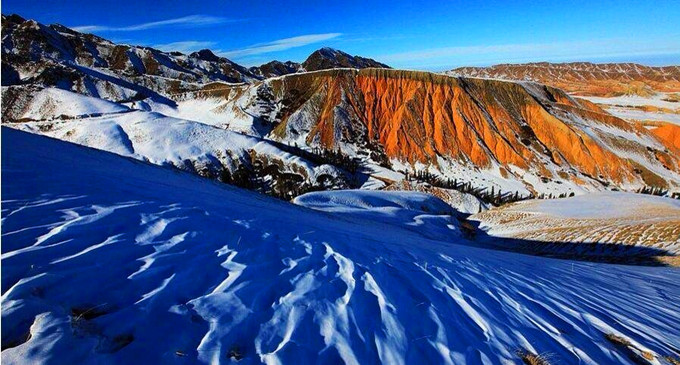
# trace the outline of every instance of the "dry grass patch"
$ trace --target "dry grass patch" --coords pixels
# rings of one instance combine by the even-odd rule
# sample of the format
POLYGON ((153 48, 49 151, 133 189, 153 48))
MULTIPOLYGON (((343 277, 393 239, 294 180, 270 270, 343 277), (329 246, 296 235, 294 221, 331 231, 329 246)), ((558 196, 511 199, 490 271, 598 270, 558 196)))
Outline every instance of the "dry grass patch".
POLYGON ((680 102, 680 93, 675 93, 673 94, 669 94, 663 99, 664 101, 673 102, 680 102))
POLYGON ((621 336, 619 336, 615 334, 606 334, 605 337, 608 341, 616 345, 623 346, 631 346, 632 344, 629 340, 621 336))
POLYGON ((631 360, 638 364, 647 364, 655 359, 654 354, 650 352, 639 348, 634 345, 627 339, 621 336, 614 334, 606 334, 605 337, 608 341, 624 352, 631 360))
POLYGON ((668 362, 673 365, 680 365, 680 358, 679 358, 675 356, 665 356, 664 359, 668 362))
POLYGON ((517 350, 517 354, 522 360, 524 364, 529 365, 550 365, 550 364, 546 355, 540 355, 524 350, 517 350))
MULTIPOLYGON (((656 259, 664 264, 664 265, 674 267, 680 267, 680 256, 656 256, 655 259, 656 259)), ((680 365, 680 361, 679 363, 676 365, 680 365)))

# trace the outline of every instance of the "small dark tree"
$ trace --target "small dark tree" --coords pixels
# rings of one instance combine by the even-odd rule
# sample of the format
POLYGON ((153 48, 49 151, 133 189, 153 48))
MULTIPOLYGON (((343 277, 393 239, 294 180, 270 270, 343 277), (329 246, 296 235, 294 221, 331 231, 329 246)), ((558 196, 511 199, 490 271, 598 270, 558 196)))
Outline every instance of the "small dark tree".
POLYGON ((220 182, 230 184, 232 183, 232 179, 231 174, 228 168, 227 169, 226 167, 221 170, 218 178, 220 182))
POLYGON ((239 165, 236 169, 232 175, 232 180, 234 185, 244 188, 249 189, 253 189, 253 183, 251 179, 251 172, 243 165, 239 165))

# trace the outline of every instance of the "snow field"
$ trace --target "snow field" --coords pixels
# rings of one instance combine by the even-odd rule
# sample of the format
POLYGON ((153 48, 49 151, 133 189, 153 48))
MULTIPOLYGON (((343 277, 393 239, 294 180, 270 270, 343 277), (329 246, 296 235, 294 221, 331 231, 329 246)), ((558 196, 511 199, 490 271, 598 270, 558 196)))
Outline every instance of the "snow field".
POLYGON ((499 364, 518 361, 518 349, 548 355, 557 363, 634 363, 627 354, 604 337, 616 333, 650 352, 660 364, 680 346, 680 285, 680 272, 674 268, 621 266, 551 259, 472 247, 460 238, 434 239, 396 224, 387 227, 356 210, 376 210, 379 215, 394 214, 394 221, 417 213, 421 203, 430 209, 442 203, 419 195, 349 196, 337 198, 313 197, 307 203, 331 207, 326 212, 300 207, 172 170, 88 148, 3 128, 2 241, 2 342, 8 346, 1 354, 4 363, 230 363, 240 358, 244 363, 298 363, 302 362, 499 364))

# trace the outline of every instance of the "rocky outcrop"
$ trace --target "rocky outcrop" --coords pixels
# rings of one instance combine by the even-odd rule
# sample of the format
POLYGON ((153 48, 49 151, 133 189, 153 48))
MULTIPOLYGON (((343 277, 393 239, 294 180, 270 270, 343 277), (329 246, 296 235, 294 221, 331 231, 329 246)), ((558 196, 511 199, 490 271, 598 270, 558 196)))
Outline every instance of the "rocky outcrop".
POLYGON ((301 64, 294 62, 290 61, 282 62, 275 60, 256 67, 252 67, 249 69, 252 73, 261 77, 262 78, 266 78, 280 76, 298 72, 303 70, 301 64))
POLYGON ((676 148, 675 153, 680 155, 680 126, 673 124, 667 123, 663 123, 658 127, 652 128, 651 132, 661 140, 670 148, 676 148))
POLYGON ((606 187, 631 188, 647 184, 665 187, 679 186, 680 157, 671 143, 635 123, 629 123, 605 113, 597 106, 571 97, 561 90, 537 84, 449 77, 430 73, 381 69, 333 70, 292 75, 270 80, 256 87, 269 90, 273 110, 278 110, 269 138, 330 149, 340 149, 349 154, 370 151, 386 155, 389 160, 413 171, 426 168, 439 172, 445 177, 461 177, 460 166, 490 173, 498 180, 520 180, 531 191, 546 191, 547 186, 557 187, 557 191, 570 191, 571 184, 598 190, 606 187))
POLYGON ((325 47, 314 52, 302 63, 302 67, 308 71, 313 71, 337 68, 355 68, 359 69, 366 68, 389 68, 389 66, 371 59, 358 56, 352 56, 344 52, 331 48, 325 47))

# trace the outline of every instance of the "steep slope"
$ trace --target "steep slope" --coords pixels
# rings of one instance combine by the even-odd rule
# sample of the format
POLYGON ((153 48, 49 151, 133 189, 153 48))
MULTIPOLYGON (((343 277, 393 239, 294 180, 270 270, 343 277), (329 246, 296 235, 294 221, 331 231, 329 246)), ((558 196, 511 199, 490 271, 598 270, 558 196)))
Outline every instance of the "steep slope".
POLYGON ((378 69, 334 70, 288 75, 243 88, 213 91, 206 89, 200 94, 192 93, 190 98, 223 99, 220 108, 242 115, 239 124, 260 122, 270 126, 270 133, 265 127, 260 133, 274 139, 306 146, 334 149, 410 172, 429 170, 444 178, 455 178, 461 182, 489 188, 494 185, 506 192, 559 194, 616 187, 620 189, 634 189, 645 184, 675 189, 680 185, 680 153, 667 139, 659 138, 639 124, 629 123, 607 114, 594 104, 568 96, 563 91, 538 84, 448 77, 429 73, 378 69))
MULTIPOLYGON (((680 344, 680 303, 669 299, 680 295, 680 271, 666 267, 639 267, 572 262, 469 247, 454 234, 446 241, 431 240, 413 231, 346 214, 342 218, 299 207, 159 167, 59 141, 3 128, 2 135, 2 323, 2 363, 228 363, 232 362, 383 363, 518 363, 523 353, 548 354, 554 363, 617 364, 664 363, 680 344), (619 336, 625 343, 611 341, 619 336)), ((387 199, 409 210, 410 203, 391 196, 387 199)))
POLYGON ((680 66, 654 67, 631 63, 610 63, 596 64, 587 62, 557 63, 540 62, 524 64, 503 64, 487 67, 462 67, 447 72, 447 74, 455 76, 491 78, 509 80, 520 80, 540 82, 579 95, 602 96, 637 95, 647 96, 656 92, 675 92, 680 91, 680 66))
POLYGON ((665 123, 663 123, 657 126, 653 126, 650 128, 652 133, 656 135, 661 140, 665 141, 666 145, 674 147, 678 150, 680 150, 680 125, 665 123))

